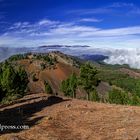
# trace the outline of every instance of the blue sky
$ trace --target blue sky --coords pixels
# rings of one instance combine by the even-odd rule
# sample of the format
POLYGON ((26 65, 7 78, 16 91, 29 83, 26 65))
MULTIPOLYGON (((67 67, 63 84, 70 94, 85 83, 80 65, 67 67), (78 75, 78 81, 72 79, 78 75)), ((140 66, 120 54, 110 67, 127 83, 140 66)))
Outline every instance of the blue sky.
POLYGON ((107 48, 111 47, 116 48, 140 48, 140 0, 123 0, 119 1, 113 0, 0 0, 0 47, 32 47, 44 45, 52 45, 56 44, 69 45, 90 45, 91 47, 102 48, 107 48))

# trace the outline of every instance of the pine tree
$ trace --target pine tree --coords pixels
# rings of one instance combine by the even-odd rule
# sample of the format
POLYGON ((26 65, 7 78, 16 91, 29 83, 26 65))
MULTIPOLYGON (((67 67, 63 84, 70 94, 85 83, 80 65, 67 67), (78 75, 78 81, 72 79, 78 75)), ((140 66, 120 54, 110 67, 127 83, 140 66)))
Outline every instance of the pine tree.
POLYGON ((75 98, 76 97, 76 93, 77 83, 77 77, 75 73, 74 73, 70 76, 69 81, 69 86, 71 87, 69 87, 72 93, 72 97, 75 98))
POLYGON ((98 72, 96 68, 91 65, 90 63, 88 63, 84 64, 82 67, 81 65, 80 72, 80 77, 79 84, 86 90, 87 94, 87 99, 90 100, 90 92, 94 91, 95 90, 97 85, 98 85, 99 81, 97 77, 96 76, 98 72))
POLYGON ((3 91, 4 91, 8 94, 13 92, 13 91, 16 87, 15 81, 16 82, 15 80, 16 76, 16 74, 12 66, 10 65, 4 65, 3 69, 1 70, 3 71, 1 79, 1 84, 3 91))

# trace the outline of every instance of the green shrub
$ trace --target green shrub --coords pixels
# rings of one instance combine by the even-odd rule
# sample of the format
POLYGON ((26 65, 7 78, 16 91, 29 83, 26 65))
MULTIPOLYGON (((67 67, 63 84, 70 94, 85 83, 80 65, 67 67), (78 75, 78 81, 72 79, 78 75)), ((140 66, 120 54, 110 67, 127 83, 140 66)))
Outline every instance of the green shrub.
POLYGON ((138 96, 134 94, 131 98, 131 103, 129 104, 134 105, 140 105, 140 97, 138 97, 138 96))
POLYGON ((113 88, 108 94, 108 99, 109 103, 121 104, 125 105, 123 104, 130 104, 131 100, 131 99, 128 93, 124 91, 120 90, 122 89, 113 88))
POLYGON ((115 70, 110 70, 101 68, 99 71, 98 75, 97 76, 103 81, 107 82, 111 85, 116 85, 118 87, 122 88, 124 91, 129 92, 133 94, 135 94, 140 97, 140 79, 136 79, 131 77, 127 74, 125 74, 119 71, 115 70))
POLYGON ((91 92, 90 95, 90 100, 93 101, 100 101, 99 95, 98 94, 96 90, 95 90, 91 92))
POLYGON ((7 63, 3 63, 0 74, 0 101, 8 99, 6 100, 9 100, 11 98, 12 101, 13 97, 18 96, 16 95, 20 96, 24 96, 26 94, 27 90, 27 86, 29 81, 28 82, 28 77, 26 71, 21 67, 19 67, 16 69, 11 65, 10 64, 6 62, 7 63))
POLYGON ((85 63, 85 64, 81 66, 80 71, 79 84, 84 88, 87 93, 87 99, 90 100, 90 92, 94 91, 98 85, 100 81, 97 76, 98 72, 96 68, 97 67, 93 67, 92 64, 88 63, 85 63))
POLYGON ((8 60, 11 61, 15 61, 23 59, 26 59, 27 58, 27 54, 19 54, 11 56, 8 60))
POLYGON ((11 95, 4 97, 1 102, 3 104, 8 104, 13 102, 13 101, 18 99, 22 97, 22 95, 18 94, 11 94, 11 95))
POLYGON ((52 94, 53 92, 52 88, 51 87, 48 82, 45 81, 44 83, 45 85, 45 92, 48 94, 52 94))
POLYGON ((41 70, 44 70, 46 68, 46 64, 42 63, 39 65, 41 66, 41 70))
MULTIPOLYGON (((67 80, 62 81, 61 86, 60 88, 63 93, 64 91, 64 94, 65 96, 76 97, 76 90, 78 86, 81 86, 87 93, 87 99, 90 100, 90 93, 95 91, 96 89, 96 85, 97 87, 100 81, 97 76, 98 71, 97 70, 96 68, 92 66, 93 65, 89 63, 85 63, 85 64, 81 66, 80 71, 80 76, 78 77, 74 74, 70 75, 67 80)), ((94 94, 93 94, 92 96, 98 96, 94 94)))
POLYGON ((23 95, 27 92, 28 88, 28 82, 29 82, 27 73, 23 67, 18 67, 17 72, 16 78, 17 84, 16 84, 18 91, 19 92, 21 92, 19 93, 23 95))
POLYGON ((64 95, 67 96, 75 98, 76 96, 76 89, 78 85, 78 80, 76 74, 72 73, 74 74, 71 74, 69 78, 63 81, 62 82, 60 88, 63 93, 64 91, 64 95))
POLYGON ((71 94, 69 88, 69 79, 65 80, 64 79, 61 83, 61 84, 60 88, 62 92, 63 92, 65 96, 71 96, 71 94))

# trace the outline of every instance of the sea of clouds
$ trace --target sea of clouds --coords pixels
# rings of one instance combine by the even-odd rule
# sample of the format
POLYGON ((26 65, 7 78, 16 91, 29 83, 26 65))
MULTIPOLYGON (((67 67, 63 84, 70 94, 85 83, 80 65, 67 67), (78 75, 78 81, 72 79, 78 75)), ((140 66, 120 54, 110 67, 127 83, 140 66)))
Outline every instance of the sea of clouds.
POLYGON ((108 56, 108 59, 105 59, 104 62, 108 64, 121 64, 119 65, 128 64, 131 68, 135 68, 140 69, 140 48, 117 48, 119 49, 111 48, 86 48, 84 51, 82 48, 78 51, 77 49, 73 50, 73 54, 90 54, 90 55, 94 54, 98 54, 106 56, 108 56))
POLYGON ((79 56, 84 54, 85 56, 86 54, 89 55, 99 54, 101 55, 108 56, 108 59, 105 59, 104 62, 108 64, 120 64, 120 65, 124 64, 128 64, 131 68, 135 68, 140 69, 140 48, 121 48, 117 49, 113 48, 100 48, 82 47, 71 47, 63 46, 59 48, 51 47, 47 48, 13 48, 1 47, 0 50, 0 61, 2 61, 6 59, 12 55, 14 54, 30 52, 42 52, 55 51, 55 50, 64 52, 64 53, 72 55, 79 56))
POLYGON ((128 49, 111 49, 108 55, 109 57, 108 59, 104 60, 105 63, 112 64, 120 64, 120 65, 124 64, 128 64, 131 68, 135 68, 140 69, 140 49, 138 48, 130 48, 128 49))

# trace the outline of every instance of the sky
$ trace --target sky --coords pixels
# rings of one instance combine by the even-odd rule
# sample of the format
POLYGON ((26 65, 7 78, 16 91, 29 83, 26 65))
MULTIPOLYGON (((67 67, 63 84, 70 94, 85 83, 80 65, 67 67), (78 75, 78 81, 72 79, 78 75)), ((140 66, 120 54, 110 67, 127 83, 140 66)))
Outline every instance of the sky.
POLYGON ((0 47, 35 47, 45 45, 88 45, 92 48, 140 48, 140 0, 0 0, 0 47))

